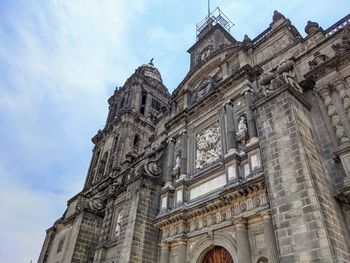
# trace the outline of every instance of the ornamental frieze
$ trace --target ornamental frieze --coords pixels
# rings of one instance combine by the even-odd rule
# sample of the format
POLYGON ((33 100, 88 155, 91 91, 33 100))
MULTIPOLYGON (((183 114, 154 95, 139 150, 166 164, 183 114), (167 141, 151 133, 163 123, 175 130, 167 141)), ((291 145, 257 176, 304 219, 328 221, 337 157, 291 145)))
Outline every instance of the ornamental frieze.
POLYGON ((160 220, 155 225, 162 230, 162 238, 164 239, 174 237, 186 233, 190 233, 202 230, 202 229, 222 223, 231 221, 244 216, 248 216, 268 207, 265 185, 263 181, 260 181, 250 185, 245 186, 235 191, 226 194, 218 199, 208 202, 206 206, 191 210, 175 214, 160 220))

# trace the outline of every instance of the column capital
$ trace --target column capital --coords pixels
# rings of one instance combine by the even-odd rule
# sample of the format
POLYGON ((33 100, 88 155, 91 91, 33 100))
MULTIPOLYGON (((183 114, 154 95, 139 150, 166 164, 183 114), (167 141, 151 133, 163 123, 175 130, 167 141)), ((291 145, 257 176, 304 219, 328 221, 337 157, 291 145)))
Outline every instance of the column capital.
POLYGON ((170 247, 170 242, 162 242, 158 245, 163 249, 169 249, 170 247))
POLYGON ((342 79, 338 79, 336 80, 332 83, 332 87, 333 85, 337 90, 337 86, 342 86, 340 85, 346 86, 346 81, 342 79))
POLYGON ((329 94, 330 92, 330 86, 326 84, 323 84, 323 85, 316 87, 315 92, 319 94, 322 97, 329 94))
POLYGON ((264 220, 267 219, 271 219, 272 215, 270 210, 265 210, 267 211, 263 211, 261 214, 261 215, 264 220))
POLYGON ((169 137, 167 140, 167 142, 168 144, 176 142, 174 141, 176 140, 172 137, 169 137))
POLYGON ((246 85, 243 89, 241 93, 241 95, 245 95, 244 96, 248 93, 252 93, 251 94, 253 93, 253 89, 252 89, 251 85, 246 85))
POLYGON ((182 238, 178 240, 177 241, 177 245, 180 246, 186 246, 187 244, 187 239, 183 238, 182 238))
POLYGON ((234 223, 234 224, 237 230, 238 229, 246 229, 247 227, 247 222, 248 222, 246 218, 241 218, 237 219, 234 223))
POLYGON ((221 105, 226 108, 227 105, 233 106, 233 102, 231 99, 226 101, 221 105))
POLYGON ((180 136, 181 135, 187 134, 187 130, 185 129, 184 129, 180 132, 180 136))

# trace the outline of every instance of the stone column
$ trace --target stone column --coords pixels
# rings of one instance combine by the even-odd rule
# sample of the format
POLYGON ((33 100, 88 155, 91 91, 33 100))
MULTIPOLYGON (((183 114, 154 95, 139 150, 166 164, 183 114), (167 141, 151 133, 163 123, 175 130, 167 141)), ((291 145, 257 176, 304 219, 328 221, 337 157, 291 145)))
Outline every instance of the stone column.
POLYGON ((187 131, 183 131, 182 134, 182 139, 181 156, 181 161, 180 174, 180 178, 183 178, 187 176, 187 162, 188 144, 188 136, 187 131))
POLYGON ((175 143, 173 138, 170 138, 168 141, 168 148, 167 165, 167 169, 165 175, 165 186, 172 186, 172 170, 174 166, 174 159, 175 143))
POLYGON ((329 86, 325 85, 322 86, 317 88, 316 92, 319 94, 323 101, 326 107, 329 118, 330 116, 331 123, 335 132, 335 134, 338 140, 340 145, 345 144, 350 142, 348 138, 346 137, 344 128, 340 120, 340 117, 337 112, 334 104, 330 95, 330 93, 329 86))
POLYGON ((236 143, 237 145, 236 138, 235 128, 234 121, 234 115, 233 111, 232 102, 229 102, 225 104, 226 122, 227 143, 228 153, 229 153, 233 151, 237 151, 237 148, 236 143))
POLYGON ((251 263, 251 255, 250 244, 248 235, 247 224, 247 220, 245 219, 240 219, 235 222, 236 230, 237 250, 237 256, 238 262, 243 263, 251 263))
POLYGON ((276 241, 275 239, 273 226, 272 224, 272 220, 270 211, 266 211, 262 213, 264 225, 264 231, 265 241, 268 257, 269 262, 272 263, 279 263, 279 259, 276 241))
MULTIPOLYGON (((345 81, 341 80, 340 80, 334 83, 334 85, 335 89, 339 95, 345 113, 348 118, 349 119, 350 119, 350 97, 346 90, 346 85, 345 81)), ((350 147, 348 146, 349 147, 344 147, 339 153, 338 155, 343 165, 343 167, 345 171, 346 176, 344 179, 344 187, 348 188, 349 186, 350 188, 350 147)), ((347 134, 349 137, 349 131, 345 131, 345 133, 348 132, 347 134)))
POLYGON ((247 117, 247 120, 248 132, 250 140, 258 139, 257 138, 257 132, 255 119, 254 114, 251 108, 252 104, 252 94, 251 89, 249 89, 245 91, 244 95, 245 101, 245 105, 247 117))
POLYGON ((167 243, 162 243, 161 246, 160 263, 168 263, 169 261, 169 244, 167 243))
POLYGON ((181 240, 179 241, 178 242, 178 261, 176 262, 181 263, 185 263, 187 258, 186 256, 187 252, 187 241, 185 240, 181 240))
POLYGON ((340 97, 341 101, 343 105, 344 110, 347 115, 347 116, 350 120, 350 98, 347 92, 346 91, 345 85, 346 85, 344 81, 339 81, 335 83, 334 86, 340 97))

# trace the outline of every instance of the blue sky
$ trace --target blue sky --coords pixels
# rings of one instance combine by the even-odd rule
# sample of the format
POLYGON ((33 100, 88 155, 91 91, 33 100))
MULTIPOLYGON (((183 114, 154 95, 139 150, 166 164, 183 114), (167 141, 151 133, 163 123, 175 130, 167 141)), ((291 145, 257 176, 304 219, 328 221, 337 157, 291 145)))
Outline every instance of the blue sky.
MULTIPOLYGON (((139 65, 146 63, 153 57, 167 87, 171 92, 185 75, 189 67, 189 57, 186 51, 195 41, 195 26, 206 14, 207 2, 203 0, 184 1, 166 0, 79 0, 0 0, 0 205, 1 209, 0 224, 0 262, 11 263, 36 261, 47 229, 64 211, 67 199, 81 190, 90 160, 92 147, 91 138, 104 124, 107 113, 107 100, 116 86, 121 86, 139 65)), ((231 31, 232 35, 240 41, 247 33, 252 39, 270 25, 272 18, 273 10, 277 9, 291 21, 304 36, 304 28, 308 20, 316 21, 325 29, 350 12, 350 0, 328 1, 323 0, 293 1, 211 0, 212 7, 219 6, 235 24, 231 31)))

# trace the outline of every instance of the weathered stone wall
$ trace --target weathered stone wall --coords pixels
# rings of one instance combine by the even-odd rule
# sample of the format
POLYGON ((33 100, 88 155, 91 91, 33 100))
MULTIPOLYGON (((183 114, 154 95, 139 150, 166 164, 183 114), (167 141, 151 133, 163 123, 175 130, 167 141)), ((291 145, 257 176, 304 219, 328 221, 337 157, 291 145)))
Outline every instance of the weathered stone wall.
POLYGON ((121 233, 118 242, 116 250, 115 262, 148 262, 146 263, 156 262, 158 253, 158 230, 154 227, 153 222, 159 210, 159 205, 160 187, 158 183, 139 178, 139 179, 128 186, 125 202, 125 213, 122 219, 121 233))
MULTIPOLYGON (((273 217, 275 232, 279 249, 281 262, 300 262, 304 261, 335 262, 331 250, 325 224, 314 185, 310 166, 315 164, 310 162, 306 153, 303 136, 307 135, 303 130, 299 131, 300 126, 307 122, 306 118, 301 119, 297 114, 304 105, 292 95, 289 90, 285 90, 259 105, 256 112, 257 125, 266 177, 273 217)), ((312 140, 308 143, 313 144, 312 140)))
MULTIPOLYGON (((312 177, 322 213, 327 227, 327 231, 337 262, 347 262, 350 260, 349 255, 349 236, 346 225, 346 222, 339 203, 335 200, 334 196, 336 193, 336 187, 339 187, 341 179, 343 179, 344 175, 338 164, 334 162, 334 158, 333 153, 335 150, 331 141, 331 138, 324 124, 328 121, 319 116, 322 111, 312 111, 313 124, 315 124, 317 128, 309 122, 303 120, 308 117, 299 108, 300 116, 298 123, 300 133, 304 135, 301 137, 304 145, 307 159, 309 161, 312 177)), ((313 104, 317 109, 317 103, 313 104)))
POLYGON ((71 262, 74 263, 93 262, 94 252, 96 248, 98 242, 98 238, 102 224, 103 218, 100 216, 88 211, 84 211, 82 220, 80 226, 80 228, 73 255, 71 262))

